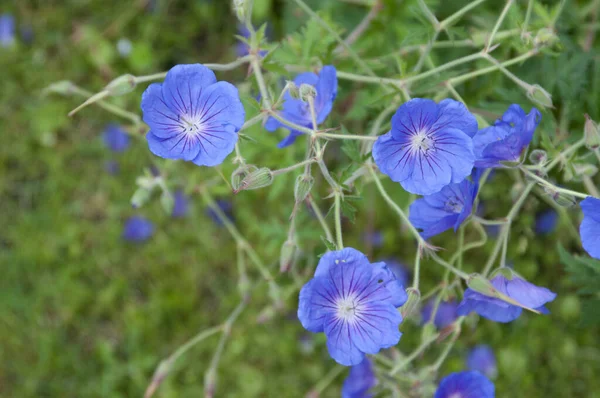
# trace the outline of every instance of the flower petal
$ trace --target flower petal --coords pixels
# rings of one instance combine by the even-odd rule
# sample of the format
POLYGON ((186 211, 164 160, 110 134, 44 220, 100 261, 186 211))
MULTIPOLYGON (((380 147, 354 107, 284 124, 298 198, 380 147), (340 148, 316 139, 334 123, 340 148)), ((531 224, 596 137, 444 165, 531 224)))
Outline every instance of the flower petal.
POLYGON ((507 282, 507 295, 526 307, 534 309, 535 308, 540 307, 556 298, 556 294, 545 288, 536 286, 518 277, 515 277, 507 282))
POLYGON ((321 69, 316 86, 317 95, 315 99, 316 118, 318 124, 323 123, 331 111, 335 99, 337 94, 337 88, 338 84, 336 71, 335 67, 328 65, 330 66, 325 66, 321 69))
POLYGON ((392 127, 391 133, 396 140, 406 140, 406 136, 428 131, 436 120, 439 112, 438 105, 433 100, 420 98, 415 98, 401 105, 393 116, 391 121, 392 127))
POLYGON ((340 364, 346 366, 352 366, 361 363, 365 356, 365 354, 358 349, 351 339, 352 334, 351 332, 349 323, 335 317, 335 315, 328 315, 325 319, 325 326, 324 331, 327 337, 327 347, 330 354, 333 359, 340 364))
POLYGON ((448 128, 454 128, 460 130, 471 138, 478 132, 478 124, 476 119, 462 102, 451 99, 444 99, 438 104, 439 108, 438 118, 432 126, 432 129, 436 130, 440 130, 448 128))
POLYGON ((198 144, 198 139, 191 136, 185 133, 180 133, 167 138, 157 137, 151 129, 147 134, 146 137, 151 152, 156 155, 168 159, 182 159, 188 161, 193 160, 198 154, 200 150, 200 146, 198 144))
POLYGON ((203 65, 199 64, 186 64, 182 65, 177 65, 168 71, 162 86, 163 96, 164 101, 172 111, 182 116, 186 115, 191 116, 195 111, 196 113, 200 103, 199 98, 203 90, 217 81, 214 72, 203 65))

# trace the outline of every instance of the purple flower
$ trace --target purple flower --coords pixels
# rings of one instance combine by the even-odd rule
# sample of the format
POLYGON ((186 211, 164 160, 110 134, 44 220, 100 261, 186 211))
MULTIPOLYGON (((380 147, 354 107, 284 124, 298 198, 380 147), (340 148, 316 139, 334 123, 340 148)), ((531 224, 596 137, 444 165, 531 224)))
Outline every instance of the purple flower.
POLYGON ((346 379, 344 380, 341 393, 341 398, 370 398, 373 396, 368 392, 378 383, 374 373, 371 361, 367 357, 359 364, 352 366, 346 379))
MULTIPOLYGON (((302 84, 307 84, 315 87, 317 93, 314 101, 316 120, 317 124, 322 124, 332 110, 333 102, 337 94, 337 73, 335 67, 331 66, 324 66, 318 75, 311 72, 302 73, 295 78, 294 82, 298 87, 302 84)), ((299 99, 294 99, 287 91, 284 96, 283 108, 279 115, 288 121, 298 125, 312 129, 312 121, 309 104, 299 99)), ((290 134, 278 144, 279 149, 288 146, 295 142, 297 136, 303 134, 299 131, 293 130, 284 125, 273 117, 270 117, 265 125, 265 129, 269 131, 276 131, 280 126, 290 130, 290 134)))
POLYGON ((167 73, 164 83, 151 84, 142 95, 143 120, 151 127, 146 137, 150 148, 155 155, 169 159, 182 159, 202 166, 214 166, 220 164, 233 150, 238 138, 237 134, 244 122, 245 112, 236 88, 228 82, 217 82, 215 75, 211 70, 200 64, 176 65, 167 73))
POLYGON ((495 386, 489 379, 482 374, 476 371, 464 371, 457 373, 452 373, 442 379, 435 393, 434 398, 495 398, 495 386))
POLYGON ((592 197, 588 197, 580 203, 584 216, 583 221, 580 226, 580 234, 583 247, 592 258, 600 259, 600 199, 592 197))
POLYGON ((489 168, 504 167, 500 162, 506 161, 510 161, 514 162, 518 161, 524 149, 528 146, 532 139, 534 131, 541 120, 541 114, 536 108, 532 108, 529 114, 526 115, 525 112, 519 105, 513 104, 508 109, 501 118, 496 121, 494 125, 480 130, 477 133, 473 138, 474 148, 476 158, 475 167, 489 168))
POLYGON ((439 192, 426 196, 413 202, 409 209, 409 220, 415 227, 422 230, 421 235, 426 239, 441 233, 451 228, 456 231, 461 224, 470 216, 475 198, 478 190, 478 185, 472 183, 468 180, 464 180, 458 184, 453 184, 443 187, 439 192))
POLYGON ((145 241, 150 238, 153 234, 154 230, 154 226, 152 222, 143 217, 139 216, 133 216, 126 221, 123 232, 123 238, 128 241, 133 242, 140 243, 145 241))
POLYGON ((383 261, 387 266, 393 273, 399 283, 403 286, 408 286, 410 283, 410 272, 406 266, 397 260, 392 258, 389 258, 383 261))
POLYGON ((384 237, 382 232, 380 231, 370 231, 368 232, 364 232, 362 235, 363 240, 367 243, 369 243, 374 247, 378 248, 383 246, 384 242, 384 237))
MULTIPOLYGON (((456 313, 458 305, 454 300, 450 301, 441 301, 438 306, 435 317, 433 322, 438 329, 442 329, 451 324, 455 321, 457 317, 457 313, 456 313)), ((431 300, 421 309, 422 320, 423 324, 429 322, 431 319, 432 313, 435 307, 435 300, 431 300)))
POLYGON ((1 15, 0 16, 0 47, 8 47, 12 45, 15 40, 15 26, 14 17, 10 14, 6 13, 1 15))
POLYGON ((375 354, 383 348, 388 348, 397 344, 401 335, 398 329, 402 318, 397 308, 404 304, 408 297, 404 289, 384 263, 371 264, 365 255, 352 248, 346 248, 342 250, 326 253, 319 262, 313 278, 301 289, 299 301, 298 317, 304 328, 314 333, 324 332, 327 337, 327 347, 332 358, 342 365, 349 366, 361 364, 366 354, 375 354))
MULTIPOLYGON (((514 300, 525 307, 539 311, 544 314, 550 313, 543 305, 554 300, 557 295, 546 288, 538 287, 516 276, 511 279, 507 279, 504 275, 499 274, 490 281, 496 290, 514 300)), ((510 322, 518 318, 521 314, 523 309, 497 298, 487 296, 468 288, 465 292, 464 297, 457 310, 457 315, 464 316, 474 311, 483 317, 493 321, 505 323, 510 322)))
POLYGON ((189 204, 188 198, 185 194, 183 190, 176 190, 173 195, 174 203, 172 217, 177 218, 182 218, 186 216, 188 212, 189 204))
POLYGON ((549 234, 553 232, 556 227, 559 215, 554 209, 550 209, 540 213, 536 216, 535 227, 535 232, 538 234, 549 234))
MULTIPOLYGON (((217 199, 215 202, 229 220, 233 222, 234 219, 233 214, 233 207, 231 201, 223 199, 217 199)), ((219 226, 223 226, 223 222, 218 216, 216 212, 210 207, 206 209, 206 214, 211 218, 213 222, 219 226)))
POLYGON ((438 104, 431 100, 416 98, 401 105, 392 119, 391 131, 379 137, 373 148, 373 157, 381 172, 389 176, 392 180, 401 184, 404 189, 414 194, 429 195, 438 192, 445 186, 452 183, 460 183, 471 173, 475 159, 472 138, 477 131, 477 122, 475 118, 462 103, 447 98, 438 104))
POLYGON ((467 366, 470 370, 474 371, 478 371, 490 378, 496 378, 498 371, 497 373, 496 359, 493 351, 491 347, 487 345, 478 345, 471 350, 468 355, 467 360, 467 366))
POLYGON ((123 152, 129 147, 130 143, 130 139, 128 134, 117 124, 111 123, 105 129, 103 136, 104 143, 106 147, 115 152, 123 152))

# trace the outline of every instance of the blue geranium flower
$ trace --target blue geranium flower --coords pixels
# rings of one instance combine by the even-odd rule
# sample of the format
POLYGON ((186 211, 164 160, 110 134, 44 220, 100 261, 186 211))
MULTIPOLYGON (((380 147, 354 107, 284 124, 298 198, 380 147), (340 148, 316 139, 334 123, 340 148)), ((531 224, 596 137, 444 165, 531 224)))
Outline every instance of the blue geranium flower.
POLYGON ((421 235, 426 239, 441 233, 451 228, 457 229, 467 218, 471 214, 473 205, 478 189, 478 184, 473 184, 469 180, 465 180, 458 184, 452 184, 444 187, 438 192, 424 197, 413 202, 409 209, 409 220, 415 227, 422 230, 421 235))
MULTIPOLYGON (((331 66, 324 66, 318 75, 311 72, 302 73, 295 78, 294 82, 298 87, 302 84, 307 84, 315 87, 317 93, 314 101, 316 120, 317 124, 322 124, 332 110, 333 102, 337 94, 337 73, 335 67, 331 66)), ((308 102, 292 98, 288 91, 284 96, 283 110, 279 113, 283 118, 295 124, 312 129, 312 120, 308 102)), ((280 127, 283 127, 290 130, 290 134, 278 144, 278 148, 283 148, 294 143, 297 137, 303 133, 289 128, 274 118, 270 117, 264 127, 269 131, 274 131, 280 127)))
POLYGON ((477 122, 475 118, 462 103, 447 98, 437 105, 433 100, 417 98, 402 104, 392 118, 392 131, 379 137, 373 148, 373 157, 380 170, 394 181, 400 183, 404 189, 414 194, 429 195, 438 192, 445 186, 452 183, 460 183, 471 173, 475 159, 472 138, 477 131, 477 122))
MULTIPOLYGON (((228 219, 233 222, 234 221, 233 212, 233 206, 231 201, 223 199, 218 199, 215 201, 217 205, 223 212, 228 219)), ((206 214, 211 218, 213 222, 219 226, 223 226, 223 222, 221 220, 217 215, 217 213, 210 207, 206 209, 206 214)))
POLYGON ((0 47, 8 47, 12 45, 15 40, 15 26, 14 17, 10 14, 6 13, 1 15, 0 16, 0 47))
POLYGON ((352 366, 346 379, 344 380, 341 393, 341 398, 371 398, 373 395, 368 392, 377 384, 377 382, 371 361, 366 357, 360 364, 352 366))
POLYGON ((128 241, 133 242, 140 243, 145 241, 149 239, 153 234, 154 230, 154 226, 152 222, 143 217, 139 216, 133 216, 126 221, 123 232, 123 238, 128 241))
POLYGON ((128 134, 117 124, 112 123, 107 126, 103 134, 103 139, 106 147, 115 152, 123 152, 129 147, 130 143, 130 138, 128 134))
POLYGON ((375 354, 383 348, 388 348, 397 344, 401 335, 398 329, 402 319, 400 312, 396 309, 405 303, 407 296, 403 287, 384 263, 371 264, 365 255, 351 247, 342 250, 326 253, 319 262, 313 278, 302 289, 300 293, 298 315, 299 320, 306 329, 314 333, 324 332, 327 337, 327 347, 332 358, 342 365, 348 366, 357 365, 362 362, 366 354, 375 354))
POLYGON ((549 234, 553 232, 556 227, 559 216, 555 209, 550 209, 540 213, 536 216, 535 227, 535 232, 538 234, 549 234))
MULTIPOLYGON (((504 275, 499 274, 490 281, 496 290, 514 300, 525 307, 539 311, 544 314, 550 313, 543 305, 554 300, 557 295, 546 288, 536 286, 516 276, 511 279, 507 279, 504 275)), ((462 301, 457 309, 457 315, 464 316, 474 311, 483 317, 493 321, 505 323, 510 322, 516 319, 521 315, 523 308, 511 304, 498 298, 487 296, 468 288, 465 293, 462 301)))
POLYGON ((580 234, 583 247, 592 258, 600 259, 600 199, 592 197, 588 197, 580 203, 584 216, 583 221, 580 226, 580 234))
POLYGON ((470 351, 467 357, 467 367, 473 371, 478 371, 490 378, 495 378, 498 372, 497 370, 496 359, 493 351, 490 346, 481 344, 475 347, 470 351))
MULTIPOLYGON (((457 310, 458 304, 453 300, 449 301, 441 301, 438 306, 433 323, 438 329, 442 329, 451 324, 457 319, 457 310)), ((431 319, 432 313, 435 307, 435 300, 431 300, 423 307, 421 312, 422 318, 422 322, 425 323, 429 322, 431 319)))
POLYGON ((164 83, 151 84, 142 95, 143 120, 151 127, 146 137, 151 151, 158 156, 169 159, 181 159, 205 166, 214 166, 220 164, 233 150, 238 138, 238 132, 244 123, 245 112, 236 87, 227 82, 217 82, 215 75, 211 70, 200 64, 176 65, 167 73, 164 83))
POLYGON ((396 259, 392 258, 388 258, 383 261, 386 265, 393 273, 399 283, 403 286, 409 286, 411 277, 409 269, 402 263, 396 259))
POLYGON ((435 393, 434 398, 495 398, 495 386, 489 379, 482 374, 476 371, 462 371, 464 372, 452 373, 442 379, 435 393))
POLYGON ((477 133, 473 138, 474 148, 476 158, 475 163, 475 167, 489 168, 504 167, 500 162, 507 161, 518 161, 524 149, 528 146, 532 139, 535 130, 541 119, 541 114, 536 108, 532 108, 529 114, 525 114, 525 112, 518 104, 512 104, 501 118, 496 121, 494 125, 480 130, 477 133))
POLYGON ((187 196, 182 189, 175 191, 173 196, 174 202, 172 217, 177 218, 182 218, 186 216, 188 212, 189 208, 189 201, 187 196))

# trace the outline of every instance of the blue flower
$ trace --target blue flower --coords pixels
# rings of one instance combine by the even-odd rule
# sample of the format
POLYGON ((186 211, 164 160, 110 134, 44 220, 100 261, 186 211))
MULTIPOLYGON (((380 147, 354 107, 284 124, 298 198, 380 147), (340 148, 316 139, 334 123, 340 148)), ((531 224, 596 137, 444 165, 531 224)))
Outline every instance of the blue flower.
POLYGON ((397 280, 402 286, 406 286, 410 285, 410 272, 406 266, 399 261, 393 258, 389 258, 383 261, 387 266, 393 273, 397 280))
POLYGON ((508 161, 516 162, 520 159, 521 154, 531 141, 535 130, 541 119, 541 114, 536 108, 532 108, 529 114, 525 114, 525 112, 519 105, 513 104, 508 109, 501 118, 496 121, 494 125, 480 130, 477 133, 473 138, 474 149, 476 158, 475 163, 476 167, 488 168, 505 167, 499 162, 508 161))
POLYGON ((600 259, 600 199, 592 197, 588 197, 580 203, 584 216, 583 221, 580 226, 580 234, 583 247, 592 258, 600 259))
POLYGON ((476 371, 462 371, 464 372, 452 373, 442 379, 435 393, 434 398, 495 398, 495 386, 489 379, 482 374, 476 371))
MULTIPOLYGON (((490 281, 496 290, 528 308, 537 310, 544 314, 550 313, 543 305, 555 299, 556 294, 545 288, 536 286, 516 276, 511 279, 507 279, 504 275, 499 274, 490 281)), ((462 301, 457 309, 457 315, 464 316, 474 311, 483 317, 493 321, 505 323, 510 322, 518 318, 521 314, 523 309, 497 298, 487 296, 468 288, 465 293, 462 301)))
POLYGON ((495 378, 497 375, 497 370, 496 359, 492 348, 487 345, 478 345, 470 351, 467 357, 467 367, 473 371, 478 371, 490 378, 495 378))
POLYGON ((373 396, 369 392, 377 383, 377 382, 371 361, 367 357, 359 364, 352 366, 346 379, 344 380, 341 393, 341 398, 370 398, 373 396))
POLYGON ((103 134, 103 139, 106 147, 115 152, 123 152, 129 147, 130 143, 130 138, 128 134, 117 124, 111 123, 106 128, 103 134))
MULTIPOLYGON (((441 301, 438 306, 433 323, 438 329, 442 329, 451 324, 455 321, 457 317, 457 313, 456 313, 458 305, 454 300, 450 301, 441 301)), ((435 304, 435 300, 431 300, 423 307, 421 311, 422 319, 423 324, 430 321, 435 304)))
POLYGON ((314 333, 324 332, 327 337, 327 346, 331 357, 339 363, 346 366, 357 365, 362 362, 366 354, 375 354, 383 348, 388 348, 397 344, 401 335, 398 329, 402 319, 400 312, 396 308, 404 304, 407 299, 407 294, 384 263, 371 264, 365 255, 352 248, 346 248, 342 250, 326 253, 319 262, 313 278, 300 291, 298 317, 304 328, 314 333))
MULTIPOLYGON (((233 207, 231 201, 223 199, 218 199, 215 201, 217 205, 223 212, 228 219, 233 222, 234 221, 233 212, 233 207)), ((219 226, 223 226, 223 222, 218 216, 216 212, 210 207, 206 209, 206 213, 212 220, 215 224, 219 226)))
POLYGON ((186 216, 188 212, 189 204, 188 198, 182 190, 176 190, 173 196, 174 200, 174 204, 173 208, 172 217, 177 218, 181 218, 186 216))
MULTIPOLYGON (((335 67, 331 66, 324 66, 318 75, 311 72, 302 73, 295 78, 294 82, 298 87, 302 84, 307 84, 315 87, 317 93, 314 101, 316 120, 317 124, 323 123, 331 111, 333 106, 333 102, 337 94, 337 73, 335 67)), ((283 108, 279 115, 290 122, 312 129, 312 120, 308 102, 304 102, 299 99, 292 98, 288 91, 284 96, 283 108)), ((290 130, 290 134, 278 144, 278 148, 283 148, 294 143, 297 137, 303 133, 289 128, 274 118, 270 117, 265 125, 265 129, 269 131, 276 131, 280 126, 290 130)))
POLYGON ((475 118, 462 103, 447 98, 438 104, 431 100, 416 98, 401 105, 391 120, 392 127, 390 132, 379 137, 373 148, 373 157, 381 172, 389 176, 392 180, 401 184, 404 189, 414 194, 429 195, 438 192, 445 186, 452 183, 460 183, 471 173, 475 159, 472 138, 477 131, 477 122, 475 118))
POLYGON ((366 244, 367 243, 371 244, 374 247, 378 248, 383 246, 384 242, 384 237, 382 232, 380 231, 368 231, 370 232, 365 232, 361 235, 366 244))
POLYGON ((472 211, 473 204, 478 190, 478 185, 472 183, 467 179, 458 184, 452 184, 444 187, 438 192, 424 197, 413 202, 409 209, 409 220, 415 227, 422 230, 421 235, 426 239, 441 233, 451 228, 456 231, 461 224, 468 218, 472 211))
POLYGON ((540 213, 536 216, 535 227, 535 232, 538 234, 549 234, 553 232, 556 227, 559 215, 554 209, 550 209, 540 213))
POLYGON ((0 47, 7 47, 11 46, 14 42, 15 38, 15 26, 14 17, 10 14, 7 13, 0 15, 0 47))
POLYGON ((244 123, 245 112, 236 87, 227 82, 217 82, 215 75, 211 70, 200 64, 176 65, 167 73, 164 83, 151 84, 142 95, 143 120, 151 127, 146 137, 151 151, 158 156, 169 159, 181 159, 205 166, 214 166, 220 164, 233 150, 238 138, 238 132, 244 123))
POLYGON ((123 232, 123 238, 128 241, 133 242, 140 243, 145 241, 149 239, 153 234, 154 230, 154 226, 152 222, 143 217, 139 216, 133 216, 126 221, 123 232))

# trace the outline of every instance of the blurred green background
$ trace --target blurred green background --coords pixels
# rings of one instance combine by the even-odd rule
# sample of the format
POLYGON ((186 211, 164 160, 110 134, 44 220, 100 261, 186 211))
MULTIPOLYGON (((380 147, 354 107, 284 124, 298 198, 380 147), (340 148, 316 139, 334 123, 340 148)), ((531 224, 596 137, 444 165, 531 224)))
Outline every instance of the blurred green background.
MULTIPOLYGON (((164 71, 178 63, 229 62, 236 58, 237 22, 226 0, 192 0, 116 1, 84 0, 3 0, 0 11, 15 16, 15 44, 0 48, 0 226, 0 395, 4 397, 142 397, 158 363, 199 331, 221 323, 238 303, 235 244, 226 230, 212 222, 200 197, 192 193, 195 184, 217 178, 214 196, 232 199, 236 226, 277 274, 279 250, 286 236, 293 199, 293 174, 278 178, 272 187, 233 196, 218 174, 231 175, 231 162, 216 170, 154 158, 142 138, 120 155, 106 150, 100 135, 108 122, 129 123, 93 105, 70 118, 66 115, 83 100, 73 96, 41 95, 44 87, 64 79, 96 92, 113 79, 125 73, 144 75, 164 71), (137 211, 129 203, 137 177, 154 164, 168 174, 171 186, 187 189, 193 204, 188 218, 174 219, 163 212, 157 199, 137 211), (149 218, 157 225, 155 235, 144 245, 125 243, 121 237, 124 220, 135 214, 149 218), (120 39, 130 40, 132 52, 122 56, 117 46, 120 39), (120 172, 113 176, 105 170, 107 161, 118 161, 120 172)), ((498 397, 600 397, 599 307, 590 305, 590 294, 580 297, 581 277, 574 259, 558 259, 557 241, 573 253, 581 253, 576 232, 580 217, 578 209, 564 211, 557 233, 536 237, 533 228, 536 213, 548 208, 548 204, 532 195, 513 227, 508 256, 523 276, 558 293, 549 316, 526 314, 508 326, 483 320, 469 322, 440 373, 462 370, 467 349, 480 342, 493 346, 499 362, 498 397)), ((218 367, 217 397, 303 397, 335 365, 327 355, 324 336, 308 336, 295 318, 296 284, 306 276, 324 248, 318 223, 302 210, 299 221, 302 254, 294 277, 283 275, 276 280, 290 293, 285 309, 258 324, 256 318, 270 311, 264 285, 255 291, 249 305, 236 322, 218 367)), ((583 113, 600 120, 600 58, 596 1, 567 1, 555 25, 560 41, 535 58, 510 69, 525 81, 539 84, 553 94, 555 108, 544 112, 536 143, 551 153, 582 136, 583 113)), ((411 56, 394 56, 394 49, 427 41, 432 31, 415 1, 385 0, 383 10, 355 46, 366 59, 392 54, 386 62, 372 62, 381 76, 397 75, 411 56)), ((307 30, 299 30, 310 19, 290 0, 255 0, 254 22, 268 22, 272 40, 287 38, 272 63, 309 65, 317 58, 330 63, 335 42, 309 23, 307 30)), ((411 265, 415 245, 371 186, 363 188, 355 225, 344 220, 345 244, 361 249, 375 259, 393 256, 411 265), (379 248, 364 240, 363 235, 381 230, 385 241, 379 248)), ((514 101, 528 110, 532 105, 523 91, 498 72, 468 82, 457 89, 469 105, 490 122, 514 101)), ((357 134, 366 129, 388 100, 380 88, 342 81, 329 126, 343 124, 357 134)), ((155 394, 159 397, 196 397, 202 395, 203 379, 218 339, 215 335, 183 355, 155 394)), ((275 169, 302 160, 304 143, 282 151, 274 147, 284 133, 268 134, 258 126, 247 132, 256 142, 243 141, 243 155, 252 163, 275 169)), ((369 1, 308 1, 345 36, 368 12, 369 1)), ((477 7, 458 23, 444 39, 460 40, 489 32, 505 3, 493 0, 477 7)), ((482 193, 487 218, 503 217, 509 209, 514 175, 500 172, 482 193)), ((245 66, 216 76, 239 84, 249 115, 256 89, 245 66)), ((559 1, 535 1, 531 31, 548 26, 559 1)), ((401 327, 404 335, 397 348, 408 353, 420 343, 419 321, 410 319, 401 327)), ((502 61, 524 52, 525 45, 517 33, 493 53, 502 61)), ((438 65, 475 51, 466 47, 434 51, 431 61, 438 65)), ((517 0, 502 29, 520 28, 528 1, 517 0)), ((142 86, 132 93, 108 101, 138 114, 142 86)), ((482 268, 494 241, 468 255, 465 265, 472 271, 482 268)), ((426 2, 440 20, 469 2, 426 2)), ((328 162, 338 174, 349 161, 336 143, 331 145, 328 162)), ((443 273, 435 263, 425 262, 424 287, 434 287, 443 273)), ((432 363, 444 347, 439 344, 416 361, 417 367, 432 363)), ((410 200, 400 187, 387 181, 385 185, 403 207, 410 200)), ((414 95, 436 96, 440 87, 424 84, 416 86, 414 95)), ((344 371, 321 396, 338 396, 344 371)), ((356 72, 355 65, 346 57, 334 62, 341 71, 356 72)), ((455 236, 449 231, 434 243, 452 249, 455 236)), ((480 61, 451 71, 455 75, 488 65, 480 61)), ((318 198, 324 212, 331 200, 318 198)), ((273 88, 281 83, 273 75, 268 81, 273 88)), ((252 280, 260 279, 250 267, 252 280)), ((552 176, 562 182, 562 172, 552 176)))

